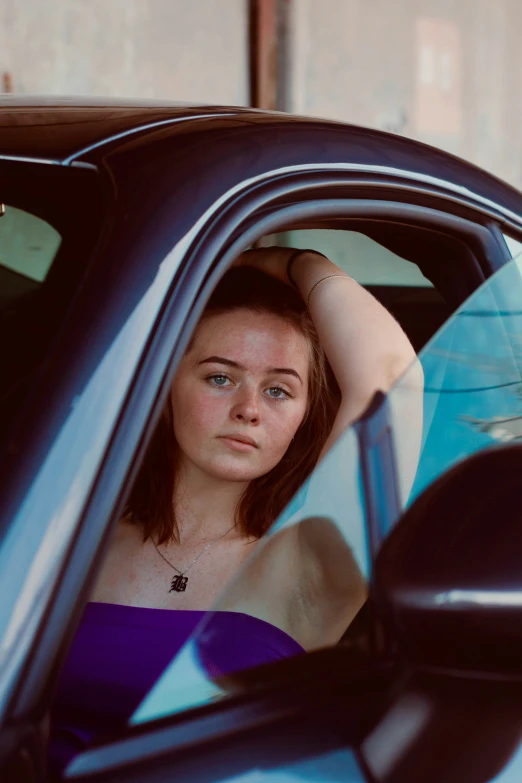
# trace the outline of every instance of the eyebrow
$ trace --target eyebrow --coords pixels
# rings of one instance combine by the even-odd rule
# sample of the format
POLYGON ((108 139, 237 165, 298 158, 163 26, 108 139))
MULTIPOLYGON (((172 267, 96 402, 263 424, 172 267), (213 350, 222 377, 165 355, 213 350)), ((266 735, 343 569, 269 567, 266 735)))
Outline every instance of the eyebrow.
MULTIPOLYGON (((210 363, 216 363, 220 364, 244 371, 246 368, 234 361, 221 356, 210 356, 199 362, 199 365, 210 363)), ((291 368, 269 368, 267 372, 269 374, 287 374, 296 377, 302 384, 303 382, 297 371, 291 368)))

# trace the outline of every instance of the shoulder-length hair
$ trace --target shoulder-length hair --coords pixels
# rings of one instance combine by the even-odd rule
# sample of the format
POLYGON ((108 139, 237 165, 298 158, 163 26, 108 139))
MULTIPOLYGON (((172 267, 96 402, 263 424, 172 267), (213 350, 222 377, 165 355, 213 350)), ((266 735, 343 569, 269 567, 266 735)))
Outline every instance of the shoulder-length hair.
MULTIPOLYGON (((261 537, 270 527, 298 489, 313 470, 323 446, 331 430, 340 402, 339 389, 319 341, 315 328, 302 299, 294 289, 261 271, 248 267, 230 269, 218 283, 210 298, 199 323, 210 316, 238 309, 245 309, 277 315, 290 323, 306 337, 310 352, 310 365, 307 412, 282 460, 266 474, 250 482, 236 508, 236 525, 245 537, 261 537)), ((142 525, 144 541, 151 537, 159 544, 180 540, 173 502, 178 471, 178 445, 174 434, 171 395, 146 451, 140 470, 132 488, 125 513, 129 521, 142 525)), ((197 326, 191 344, 197 335, 197 326)))

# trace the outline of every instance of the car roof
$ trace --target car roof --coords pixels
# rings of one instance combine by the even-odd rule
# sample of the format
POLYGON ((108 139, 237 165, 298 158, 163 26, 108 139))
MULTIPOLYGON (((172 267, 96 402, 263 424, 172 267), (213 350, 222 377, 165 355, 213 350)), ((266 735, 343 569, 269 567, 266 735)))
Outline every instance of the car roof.
MULTIPOLYGON (((264 169, 275 168, 280 164, 302 165, 309 161, 316 165, 351 162, 367 168, 379 168, 411 175, 413 180, 420 175, 449 183, 522 216, 522 194, 513 187, 472 164, 436 148, 402 136, 337 121, 272 112, 245 107, 181 103, 165 101, 74 97, 2 95, 0 99, 0 157, 31 159, 57 163, 85 160, 97 165, 109 150, 122 149, 132 143, 149 144, 159 129, 175 138, 177 143, 194 133, 196 120, 198 130, 216 131, 208 163, 230 155, 230 135, 240 130, 249 143, 263 145, 264 169), (271 144, 276 155, 266 150, 271 144)), ((250 171, 243 169, 242 176, 248 176, 250 171)))
POLYGON ((143 128, 191 118, 204 112, 205 116, 222 115, 224 110, 229 114, 252 113, 257 110, 235 107, 231 108, 174 102, 142 101, 119 99, 89 98, 12 96, 0 95, 0 155, 51 159, 59 162, 93 145, 143 128))

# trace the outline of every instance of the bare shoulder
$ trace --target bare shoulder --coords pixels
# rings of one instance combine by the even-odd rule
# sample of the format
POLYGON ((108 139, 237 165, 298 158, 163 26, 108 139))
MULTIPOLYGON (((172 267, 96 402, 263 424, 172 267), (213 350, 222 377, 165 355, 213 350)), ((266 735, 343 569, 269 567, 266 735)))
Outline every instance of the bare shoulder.
POLYGON ((337 643, 367 598, 367 585, 348 542, 334 521, 326 517, 308 517, 270 537, 260 555, 258 566, 259 572, 258 576, 268 587, 269 592, 273 592, 272 601, 280 603, 280 615, 284 617, 287 630, 304 648, 309 650, 337 643))
POLYGON ((288 618, 290 603, 288 598, 295 585, 297 573, 296 552, 296 531, 289 527, 268 535, 248 546, 249 554, 238 574, 227 587, 215 608, 232 611, 240 611, 257 617, 273 624, 288 632, 288 618))
POLYGON ((365 592, 365 583, 350 546, 337 525, 329 517, 313 517, 306 518, 267 537, 258 548, 256 554, 251 561, 251 578, 265 582, 274 580, 280 588, 285 584, 290 590, 300 593, 302 600, 314 603, 326 592, 330 600, 335 597, 340 601, 344 601, 357 587, 365 592))
POLYGON ((123 552, 129 553, 130 551, 135 550, 142 546, 143 542, 143 532, 141 527, 131 522, 128 518, 124 517, 119 520, 113 533, 107 552, 106 559, 108 560, 115 557, 120 557, 123 552))
POLYGON ((338 641, 366 599, 366 584, 349 544, 333 521, 324 517, 310 517, 270 535, 260 541, 234 581, 227 589, 220 608, 245 612, 270 622, 288 633, 308 650, 330 645, 338 641))
POLYGON ((304 645, 308 650, 336 643, 349 625, 367 598, 367 585, 358 565, 350 545, 337 525, 329 517, 307 517, 297 524, 298 556, 298 572, 297 583, 301 612, 296 614, 300 624, 299 633, 305 641, 304 645))
POLYGON ((304 519, 296 525, 299 551, 299 561, 303 569, 302 576, 310 590, 327 588, 330 594, 338 594, 342 599, 353 590, 355 584, 364 584, 364 580, 358 566, 351 547, 340 529, 330 517, 313 516, 304 519))
POLYGON ((139 526, 133 524, 126 518, 122 518, 118 522, 109 544, 95 583, 91 596, 91 601, 107 601, 116 583, 120 579, 127 564, 131 562, 132 554, 140 548, 143 542, 142 532, 139 526))

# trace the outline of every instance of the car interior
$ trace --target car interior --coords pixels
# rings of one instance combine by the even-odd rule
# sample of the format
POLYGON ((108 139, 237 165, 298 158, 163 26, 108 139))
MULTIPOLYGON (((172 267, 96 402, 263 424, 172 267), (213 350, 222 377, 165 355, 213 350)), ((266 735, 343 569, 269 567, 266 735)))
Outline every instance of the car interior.
POLYGON ((375 296, 393 315, 405 331, 418 353, 451 314, 483 280, 475 253, 462 239, 430 228, 376 220, 342 220, 342 227, 295 228, 266 237, 262 244, 277 244, 315 249, 328 256, 375 296))

